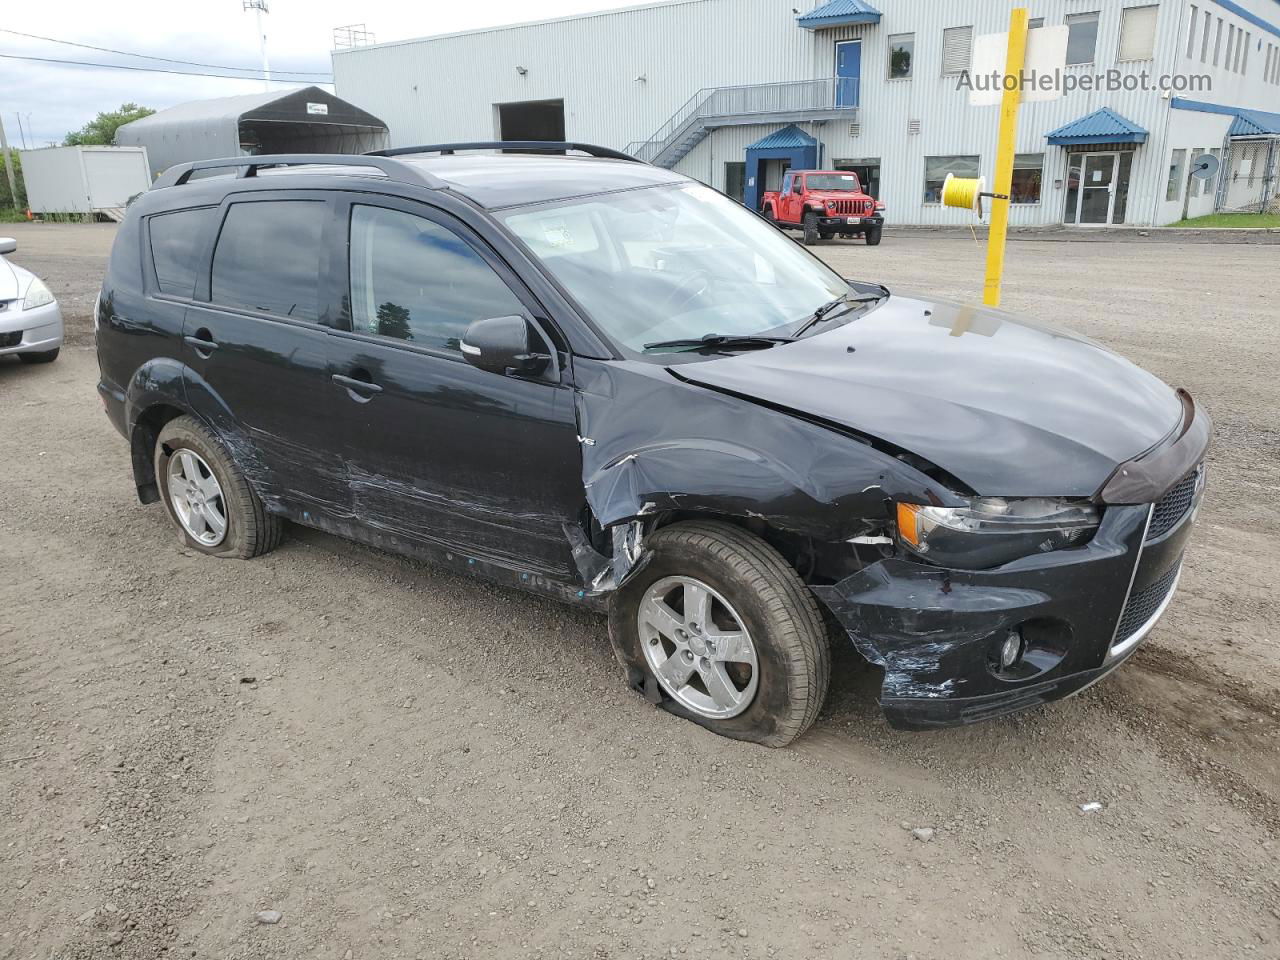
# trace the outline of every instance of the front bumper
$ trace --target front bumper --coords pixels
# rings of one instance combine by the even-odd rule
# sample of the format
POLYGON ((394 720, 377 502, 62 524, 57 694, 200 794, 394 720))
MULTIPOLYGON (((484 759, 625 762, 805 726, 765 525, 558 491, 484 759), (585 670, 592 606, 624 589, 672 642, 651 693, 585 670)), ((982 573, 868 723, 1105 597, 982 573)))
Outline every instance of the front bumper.
MULTIPOLYGON (((891 725, 905 730, 966 724, 1025 709, 1074 694, 1105 676, 1132 655, 1168 607, 1178 583, 1185 546, 1193 528, 1203 491, 1203 472, 1196 473, 1195 491, 1183 513, 1171 524, 1155 504, 1109 504, 1094 539, 1086 546, 1027 557, 990 570, 947 569, 900 557, 879 560, 834 585, 813 587, 866 659, 885 668, 879 703, 891 725), (998 649, 1012 630, 1021 632, 1027 651, 1013 673, 999 667, 998 649)), ((1206 413, 1189 408, 1187 428, 1163 450, 1118 470, 1117 477, 1152 476, 1152 463, 1185 471, 1160 480, 1155 498, 1176 496, 1189 462, 1200 472, 1211 429, 1206 413)))
POLYGON ((0 355, 34 352, 47 352, 61 347, 64 335, 64 327, 59 305, 55 302, 28 310, 21 310, 21 300, 9 302, 6 309, 0 311, 0 355))
POLYGON ((841 233, 855 233, 864 232, 869 229, 882 227, 884 222, 883 217, 878 215, 852 218, 858 220, 858 223, 849 223, 850 218, 846 216, 824 216, 818 219, 819 229, 830 230, 841 233))

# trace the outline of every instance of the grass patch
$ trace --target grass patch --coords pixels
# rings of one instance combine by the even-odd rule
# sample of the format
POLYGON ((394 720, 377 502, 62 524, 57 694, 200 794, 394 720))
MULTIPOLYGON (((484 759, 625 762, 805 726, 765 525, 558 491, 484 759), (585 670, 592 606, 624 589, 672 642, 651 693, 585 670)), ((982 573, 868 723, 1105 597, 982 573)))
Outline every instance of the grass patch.
POLYGON ((0 223, 6 223, 25 222, 26 218, 25 211, 20 211, 13 208, 0 207, 0 223))
POLYGON ((1280 228, 1280 214, 1234 213, 1209 215, 1180 221, 1170 225, 1176 228, 1280 228))

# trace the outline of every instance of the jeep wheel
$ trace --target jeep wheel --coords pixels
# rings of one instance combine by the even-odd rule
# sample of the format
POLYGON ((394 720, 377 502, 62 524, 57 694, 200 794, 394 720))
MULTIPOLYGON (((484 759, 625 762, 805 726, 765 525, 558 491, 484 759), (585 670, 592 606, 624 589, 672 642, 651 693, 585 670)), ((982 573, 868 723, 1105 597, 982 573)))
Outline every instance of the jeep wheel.
POLYGON ((877 226, 869 229, 864 234, 867 245, 872 246, 879 245, 881 241, 882 227, 877 226))
POLYGON ((267 552, 277 546, 282 538, 283 520, 267 513, 262 503, 212 432, 194 418, 185 416, 172 420, 161 429, 154 452, 154 469, 161 498, 185 545, 207 554, 247 559, 267 552))
POLYGON ((806 211, 803 216, 803 241, 804 245, 809 246, 816 244, 819 238, 819 232, 817 224, 817 215, 812 211, 806 211))
POLYGON ((763 217, 769 222, 776 225, 777 221, 773 206, 766 206, 763 210, 763 217))
POLYGON ((611 602, 609 628, 614 649, 634 688, 642 689, 669 711, 724 736, 780 748, 792 742, 814 722, 825 699, 830 675, 830 642, 816 602, 797 574, 779 553, 758 537, 728 524, 701 521, 676 524, 659 530, 646 543, 653 556, 644 569, 618 591, 611 602))

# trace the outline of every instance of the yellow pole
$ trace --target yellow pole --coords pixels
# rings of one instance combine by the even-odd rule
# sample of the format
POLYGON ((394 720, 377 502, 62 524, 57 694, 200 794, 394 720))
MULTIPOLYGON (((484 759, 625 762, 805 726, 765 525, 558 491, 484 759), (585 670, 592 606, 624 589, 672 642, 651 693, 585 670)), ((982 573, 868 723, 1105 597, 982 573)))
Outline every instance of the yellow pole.
POLYGON ((1007 199, 992 198, 991 216, 984 288, 984 304, 990 307, 999 307, 1001 297, 1001 283, 1004 264, 1011 187, 1019 108, 1021 101, 1021 76, 1025 61, 1028 33, 1028 9, 1016 8, 1011 11, 1005 75, 1015 79, 1004 87, 1001 108, 996 169, 993 192, 1007 199))

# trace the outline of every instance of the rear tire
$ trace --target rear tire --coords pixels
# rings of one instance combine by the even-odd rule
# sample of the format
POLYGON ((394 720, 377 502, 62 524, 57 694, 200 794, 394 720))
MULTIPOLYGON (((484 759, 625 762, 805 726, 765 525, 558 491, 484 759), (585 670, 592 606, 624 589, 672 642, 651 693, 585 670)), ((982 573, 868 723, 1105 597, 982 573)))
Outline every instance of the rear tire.
POLYGON ((283 536, 283 519, 269 513, 214 434, 201 422, 190 416, 182 416, 170 421, 160 430, 154 452, 154 469, 161 500, 185 545, 208 555, 248 559, 266 553, 279 545, 283 536), (183 492, 194 484, 184 478, 193 475, 198 478, 200 506, 193 512, 183 492), (220 538, 216 530, 219 524, 223 525, 220 538), (196 456, 183 458, 185 452, 196 456))
MULTIPOLYGON (((693 521, 662 528, 646 541, 652 560, 612 597, 609 624, 611 642, 633 688, 647 690, 667 710, 723 736, 779 748, 788 745, 805 732, 818 716, 827 694, 831 665, 830 638, 814 597, 785 559, 769 544, 748 532, 721 522, 693 521), (685 639, 699 653, 689 658, 689 679, 673 695, 670 678, 661 682, 644 651, 647 643, 655 660, 674 659, 683 652, 666 629, 657 635, 641 623, 643 611, 652 609, 648 600, 676 580, 708 588, 714 599, 708 602, 704 616, 714 609, 715 620, 700 631, 683 598, 690 595, 678 591, 680 614, 668 621, 673 628, 682 623, 702 639, 685 639), (747 670, 741 658, 722 657, 735 685, 729 696, 743 695, 728 717, 719 718, 686 702, 714 699, 712 683, 702 683, 700 644, 733 631, 735 620, 756 664, 747 670)), ((660 609, 671 614, 675 608, 665 602, 660 609)))
POLYGON ((882 227, 874 227, 865 233, 865 240, 867 245, 872 246, 879 245, 881 241, 882 227))
POLYGON ((25 353, 19 353, 18 356, 22 362, 30 364, 36 364, 51 363, 59 356, 60 348, 56 348, 48 351, 25 353))
POLYGON ((817 215, 812 211, 806 211, 803 215, 803 241, 804 245, 809 246, 816 245, 820 236, 817 223, 817 215))
POLYGON ((769 222, 776 225, 777 221, 773 206, 766 206, 763 210, 763 217, 769 222))

